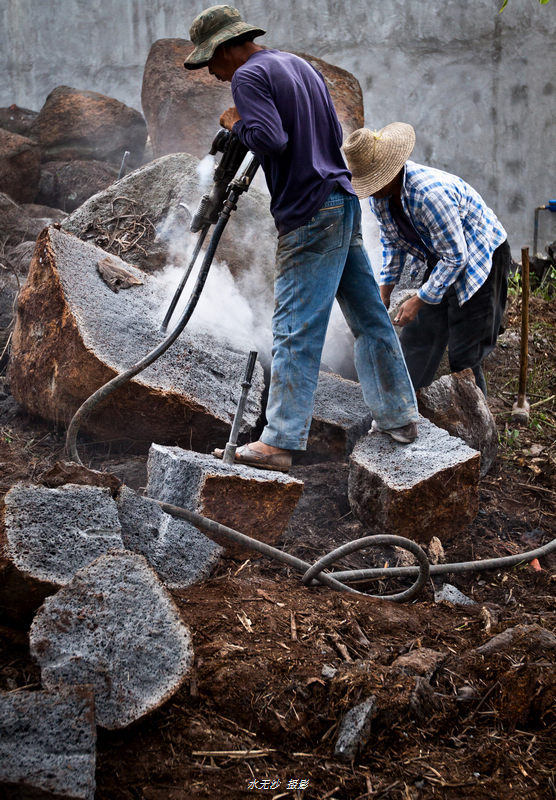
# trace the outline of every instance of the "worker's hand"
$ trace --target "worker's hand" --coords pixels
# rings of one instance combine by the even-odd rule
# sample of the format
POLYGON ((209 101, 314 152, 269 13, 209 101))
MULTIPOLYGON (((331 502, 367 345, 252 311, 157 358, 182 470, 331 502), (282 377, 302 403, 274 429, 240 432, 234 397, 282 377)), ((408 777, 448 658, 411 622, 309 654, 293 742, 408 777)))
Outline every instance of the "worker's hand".
POLYGON ((382 285, 378 288, 380 288, 380 292, 381 298, 386 308, 388 309, 390 305, 390 301, 391 295, 395 284, 388 284, 386 285, 382 285))
POLYGON ((235 123, 241 119, 236 107, 235 106, 228 109, 224 112, 222 114, 219 121, 221 126, 226 129, 231 131, 235 123))
POLYGON ((394 320, 394 324, 402 327, 414 320, 418 312, 425 304, 419 297, 417 294, 404 302, 401 305, 394 320))

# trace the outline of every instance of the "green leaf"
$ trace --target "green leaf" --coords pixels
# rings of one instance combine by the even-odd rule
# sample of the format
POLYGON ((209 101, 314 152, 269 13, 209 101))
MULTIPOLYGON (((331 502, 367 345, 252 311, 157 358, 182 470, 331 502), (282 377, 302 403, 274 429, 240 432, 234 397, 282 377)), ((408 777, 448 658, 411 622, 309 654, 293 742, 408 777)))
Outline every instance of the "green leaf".
POLYGON ((509 0, 504 0, 502 5, 500 9, 499 8, 499 13, 501 13, 507 5, 508 1, 509 0))

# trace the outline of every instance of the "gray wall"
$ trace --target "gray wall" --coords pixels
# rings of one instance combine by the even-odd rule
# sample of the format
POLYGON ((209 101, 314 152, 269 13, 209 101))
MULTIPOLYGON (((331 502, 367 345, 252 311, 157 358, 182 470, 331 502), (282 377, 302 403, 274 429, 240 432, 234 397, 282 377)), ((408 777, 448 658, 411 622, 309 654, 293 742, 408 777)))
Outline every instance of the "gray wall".
MULTIPOLYGON (((364 91, 366 125, 375 129, 395 120, 411 122, 418 132, 414 159, 456 173, 469 181, 496 211, 509 232, 515 258, 522 246, 532 246, 534 207, 556 196, 554 173, 556 145, 554 116, 556 0, 543 7, 535 0, 511 0, 503 14, 497 13, 502 0, 313 0, 238 0, 243 17, 270 32, 260 41, 272 46, 308 52, 350 70, 359 80, 364 91)), ((0 0, 0 107, 14 103, 38 111, 51 88, 62 84, 99 91, 139 108, 142 71, 151 43, 161 37, 188 37, 189 21, 205 6, 202 2, 159 0, 103 0, 99 4, 86 0, 0 0)), ((556 238, 555 215, 541 214, 541 239, 556 238)))

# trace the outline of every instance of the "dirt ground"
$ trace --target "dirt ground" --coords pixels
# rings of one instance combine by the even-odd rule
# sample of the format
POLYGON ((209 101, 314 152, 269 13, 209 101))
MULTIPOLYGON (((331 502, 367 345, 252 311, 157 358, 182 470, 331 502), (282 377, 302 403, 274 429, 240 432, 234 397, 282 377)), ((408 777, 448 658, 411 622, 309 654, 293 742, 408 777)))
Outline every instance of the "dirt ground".
MULTIPOLYGON (((495 798, 536 800, 556 797, 556 779, 554 743, 556 682, 553 645, 543 629, 553 630, 556 619, 553 586, 554 556, 535 565, 523 564, 510 569, 436 577, 414 603, 404 605, 301 585, 299 576, 283 566, 258 558, 223 562, 215 576, 204 585, 173 594, 193 637, 196 664, 189 680, 164 707, 131 728, 116 733, 98 732, 97 797, 101 800, 272 797, 311 800, 393 800, 495 798), (341 721, 347 710, 374 696, 375 713, 368 742, 353 761, 344 762, 333 755, 341 721), (475 602, 467 607, 434 602, 434 590, 449 581, 475 602), (475 650, 496 634, 519 625, 513 643, 486 656, 475 650)), ((533 406, 528 428, 515 428, 508 417, 516 394, 519 357, 519 302, 512 297, 507 328, 486 367, 491 406, 501 435, 498 460, 480 484, 480 514, 445 551, 448 562, 515 554, 541 546, 556 536, 556 354, 554 302, 549 295, 531 298, 531 318, 529 398, 533 406)), ((293 475, 305 481, 305 491, 282 542, 285 550, 310 562, 338 545, 367 533, 348 508, 346 463, 294 467, 293 475)), ((35 480, 63 454, 63 433, 16 411, 5 382, 0 398, 0 488, 2 493, 19 480, 35 480)), ((28 655, 26 630, 0 627, 0 690, 38 689, 39 671, 28 655)), ((145 457, 110 452, 97 444, 84 447, 90 465, 115 472, 135 489, 145 486, 145 457)), ((368 552, 351 556, 346 565, 394 563, 398 553, 368 552)), ((373 592, 394 590, 383 582, 373 592)))

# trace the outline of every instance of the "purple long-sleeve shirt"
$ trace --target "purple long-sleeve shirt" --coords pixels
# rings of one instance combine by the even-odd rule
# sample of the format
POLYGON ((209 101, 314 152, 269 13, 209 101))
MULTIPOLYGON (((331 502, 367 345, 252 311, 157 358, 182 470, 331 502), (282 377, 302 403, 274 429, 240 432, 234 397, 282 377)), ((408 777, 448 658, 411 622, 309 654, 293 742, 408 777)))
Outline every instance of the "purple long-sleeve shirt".
POLYGON ((351 176, 341 153, 342 131, 329 93, 321 74, 306 61, 290 53, 267 49, 254 52, 245 64, 238 68, 233 76, 231 86, 233 98, 242 120, 234 124, 233 129, 240 139, 258 158, 264 171, 271 198, 271 211, 280 235, 304 225, 320 207, 337 182, 348 192, 354 194, 350 181, 351 176))

